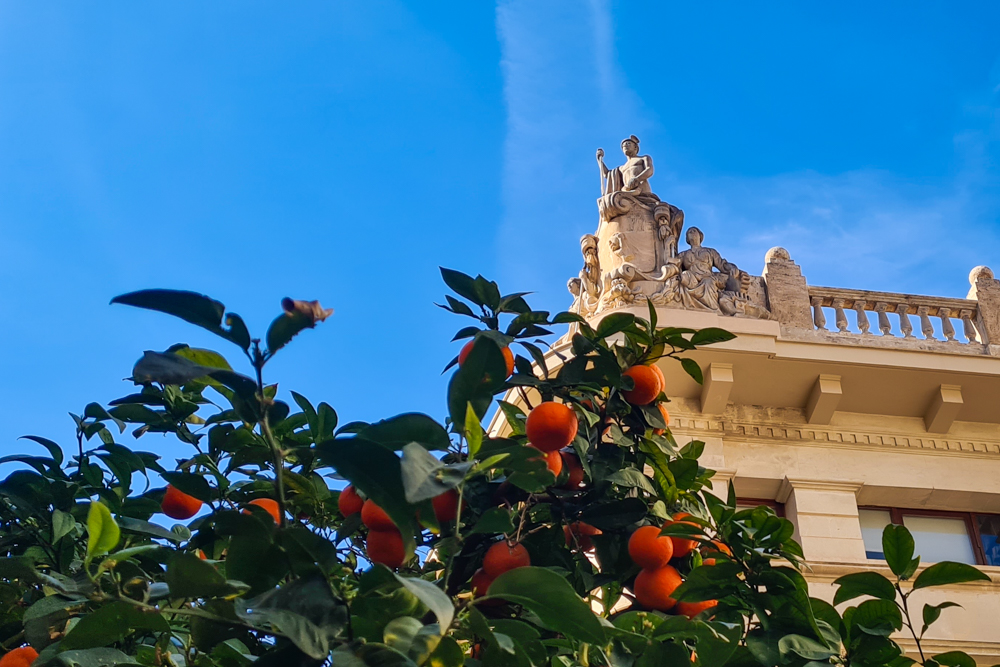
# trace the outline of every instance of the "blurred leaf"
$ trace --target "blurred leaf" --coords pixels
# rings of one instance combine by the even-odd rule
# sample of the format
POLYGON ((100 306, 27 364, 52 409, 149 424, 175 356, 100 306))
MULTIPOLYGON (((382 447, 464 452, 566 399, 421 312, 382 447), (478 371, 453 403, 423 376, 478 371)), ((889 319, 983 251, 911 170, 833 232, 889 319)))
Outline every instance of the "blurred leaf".
POLYGON ((647 503, 640 498, 626 498, 626 499, 597 504, 591 504, 584 509, 579 516, 580 520, 602 530, 613 530, 632 525, 643 519, 647 511, 647 503))
POLYGON ((971 565, 955 562, 945 561, 931 565, 920 573, 913 582, 913 590, 934 586, 940 586, 975 581, 990 581, 990 577, 971 565))
POLYGON ((52 539, 53 544, 57 543, 60 539, 70 533, 76 526, 76 522, 73 516, 66 512, 56 509, 52 515, 52 530, 53 534, 52 539))
POLYGON ((468 452, 470 457, 475 457, 481 447, 483 440, 483 431, 481 423, 471 404, 467 404, 467 408, 464 426, 464 431, 468 447, 468 452))
POLYGON ((213 499, 212 489, 206 479, 202 476, 197 474, 185 472, 167 472, 162 474, 163 479, 180 491, 197 499, 203 502, 211 502, 213 499))
POLYGON ((92 502, 89 507, 87 519, 88 538, 87 557, 88 561, 94 557, 108 552, 117 545, 120 537, 120 529, 106 506, 99 502, 92 502))
POLYGON ((471 464, 466 463, 449 466, 437 459, 419 444, 413 443, 403 446, 401 465, 401 476, 406 499, 411 504, 416 504, 433 498, 457 487, 464 478, 471 464))
POLYGON ((966 653, 962 651, 952 651, 935 655, 931 658, 940 665, 951 667, 976 667, 976 661, 966 653))
POLYGON ((250 588, 238 582, 228 581, 213 565, 192 554, 180 553, 171 558, 164 578, 170 589, 171 596, 177 598, 202 598, 223 597, 241 594, 250 588))
POLYGON ((514 527, 510 512, 504 508, 494 507, 485 511, 476 523, 471 532, 474 534, 486 534, 490 535, 501 534, 510 534, 514 532, 514 527))
POLYGON ((451 599, 442 590, 432 583, 418 578, 405 577, 395 574, 396 579, 410 592, 425 604, 436 616, 441 629, 440 634, 446 634, 454 618, 454 609, 451 599))
POLYGON ((63 638, 60 645, 61 649, 84 649, 98 647, 121 641, 134 629, 156 632, 170 632, 169 625, 162 615, 144 610, 123 601, 113 601, 82 617, 63 638))
MULTIPOLYGON (((132 379, 138 383, 158 383, 166 385, 183 385, 189 382, 207 376, 212 369, 201 365, 174 353, 163 353, 146 350, 139 361, 133 366, 132 379)), ((118 414, 114 410, 111 414, 118 414)))
POLYGON ((184 541, 180 536, 167 529, 155 524, 130 517, 123 516, 119 516, 117 521, 120 529, 126 532, 134 533, 179 542, 184 541))
POLYGON ((289 342, 292 338, 305 329, 315 327, 315 322, 308 315, 298 312, 284 312, 273 320, 266 333, 267 355, 272 356, 289 342))
POLYGON ((116 665, 125 665, 131 667, 136 664, 135 659, 114 648, 94 648, 90 649, 65 651, 56 655, 49 661, 37 667, 112 667, 116 665))
POLYGON ((733 340, 736 336, 728 331, 718 328, 706 328, 697 331, 691 336, 690 341, 692 344, 700 346, 733 340))

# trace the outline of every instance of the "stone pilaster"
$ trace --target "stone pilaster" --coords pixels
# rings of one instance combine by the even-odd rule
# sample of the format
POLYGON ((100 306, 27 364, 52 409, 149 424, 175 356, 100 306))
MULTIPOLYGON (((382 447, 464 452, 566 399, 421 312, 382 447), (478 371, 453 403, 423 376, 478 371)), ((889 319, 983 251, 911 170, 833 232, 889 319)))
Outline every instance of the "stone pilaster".
POLYGON ((980 342, 994 346, 1000 346, 1000 280, 995 279, 992 270, 984 266, 977 266, 971 272, 969 278, 971 287, 967 299, 979 301, 978 315, 976 325, 981 337, 985 339, 980 342))
POLYGON ((860 525, 856 496, 863 483, 858 482, 791 478, 785 477, 777 496, 778 502, 785 502, 785 515, 796 527, 794 538, 802 545, 806 559, 833 562, 863 562, 867 560, 860 525))
POLYGON ((769 250, 766 256, 763 277, 766 285, 769 309, 773 316, 781 325, 809 329, 814 329, 811 312, 811 307, 806 280, 797 264, 791 260, 788 251, 783 248, 777 247, 769 250))

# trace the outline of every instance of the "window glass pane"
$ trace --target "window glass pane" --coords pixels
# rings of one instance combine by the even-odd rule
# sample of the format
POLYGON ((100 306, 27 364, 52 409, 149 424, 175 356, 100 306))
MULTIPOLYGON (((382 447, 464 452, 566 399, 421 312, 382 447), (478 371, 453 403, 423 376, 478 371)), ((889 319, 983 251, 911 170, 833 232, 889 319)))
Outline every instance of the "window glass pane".
POLYGON ((1000 565, 1000 515, 977 515, 977 520, 983 548, 985 553, 987 565, 1000 565))
POLYGON ((862 535, 866 551, 866 557, 870 559, 885 559, 882 550, 882 534, 885 526, 891 523, 891 516, 889 511, 877 510, 867 510, 861 509, 859 513, 862 535))
POLYGON ((963 519, 955 518, 915 516, 903 516, 903 523, 912 533, 915 544, 915 555, 921 556, 921 563, 934 563, 944 561, 954 561, 971 564, 976 563, 971 541, 967 531, 967 525, 963 519))

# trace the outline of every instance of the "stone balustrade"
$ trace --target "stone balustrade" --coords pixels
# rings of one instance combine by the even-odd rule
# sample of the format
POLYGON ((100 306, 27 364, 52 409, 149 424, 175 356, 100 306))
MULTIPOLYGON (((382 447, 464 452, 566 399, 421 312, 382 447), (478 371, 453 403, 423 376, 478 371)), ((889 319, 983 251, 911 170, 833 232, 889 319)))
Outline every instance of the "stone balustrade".
POLYGON ((814 328, 818 330, 835 331, 842 334, 866 336, 880 335, 889 337, 920 338, 959 344, 983 344, 984 338, 975 325, 979 315, 979 304, 975 300, 909 295, 905 294, 809 286, 808 291, 814 328), (851 331, 847 313, 848 309, 855 312, 857 331, 851 331), (872 320, 868 313, 874 313, 876 332, 872 331, 872 320), (914 321, 919 325, 915 334, 914 321))

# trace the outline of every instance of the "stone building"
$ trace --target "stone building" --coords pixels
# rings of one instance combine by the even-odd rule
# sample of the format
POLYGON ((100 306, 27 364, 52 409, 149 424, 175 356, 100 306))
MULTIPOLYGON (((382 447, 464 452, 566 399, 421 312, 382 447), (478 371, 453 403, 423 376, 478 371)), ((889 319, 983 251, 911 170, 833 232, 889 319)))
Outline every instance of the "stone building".
MULTIPOLYGON (((964 299, 812 286, 786 249, 769 250, 760 277, 742 270, 702 243, 701 231, 684 227, 683 211, 658 199, 648 186, 653 160, 638 153, 638 138, 623 140, 626 165, 609 170, 597 152, 604 185, 596 234, 583 237, 584 269, 569 284, 574 310, 596 322, 607 313, 629 310, 645 318, 648 299, 657 307, 660 326, 719 327, 737 334, 736 339, 692 353, 704 373, 704 385, 697 384, 671 359, 662 360, 674 436, 681 444, 695 438, 708 443, 701 463, 718 471, 716 490, 732 480, 742 505, 770 504, 793 523, 810 568, 806 574, 815 596, 832 600, 835 578, 861 569, 890 573, 881 555, 881 531, 889 521, 910 528, 923 563, 950 560, 976 564, 993 579, 990 583, 961 584, 922 593, 916 603, 953 600, 963 607, 946 611, 924 640, 931 653, 963 649, 984 665, 1000 664, 1000 283, 986 266, 972 269, 970 294, 964 299), (680 250, 681 237, 691 247, 680 250)), ((902 634, 896 639, 909 651, 915 644, 902 634)))

